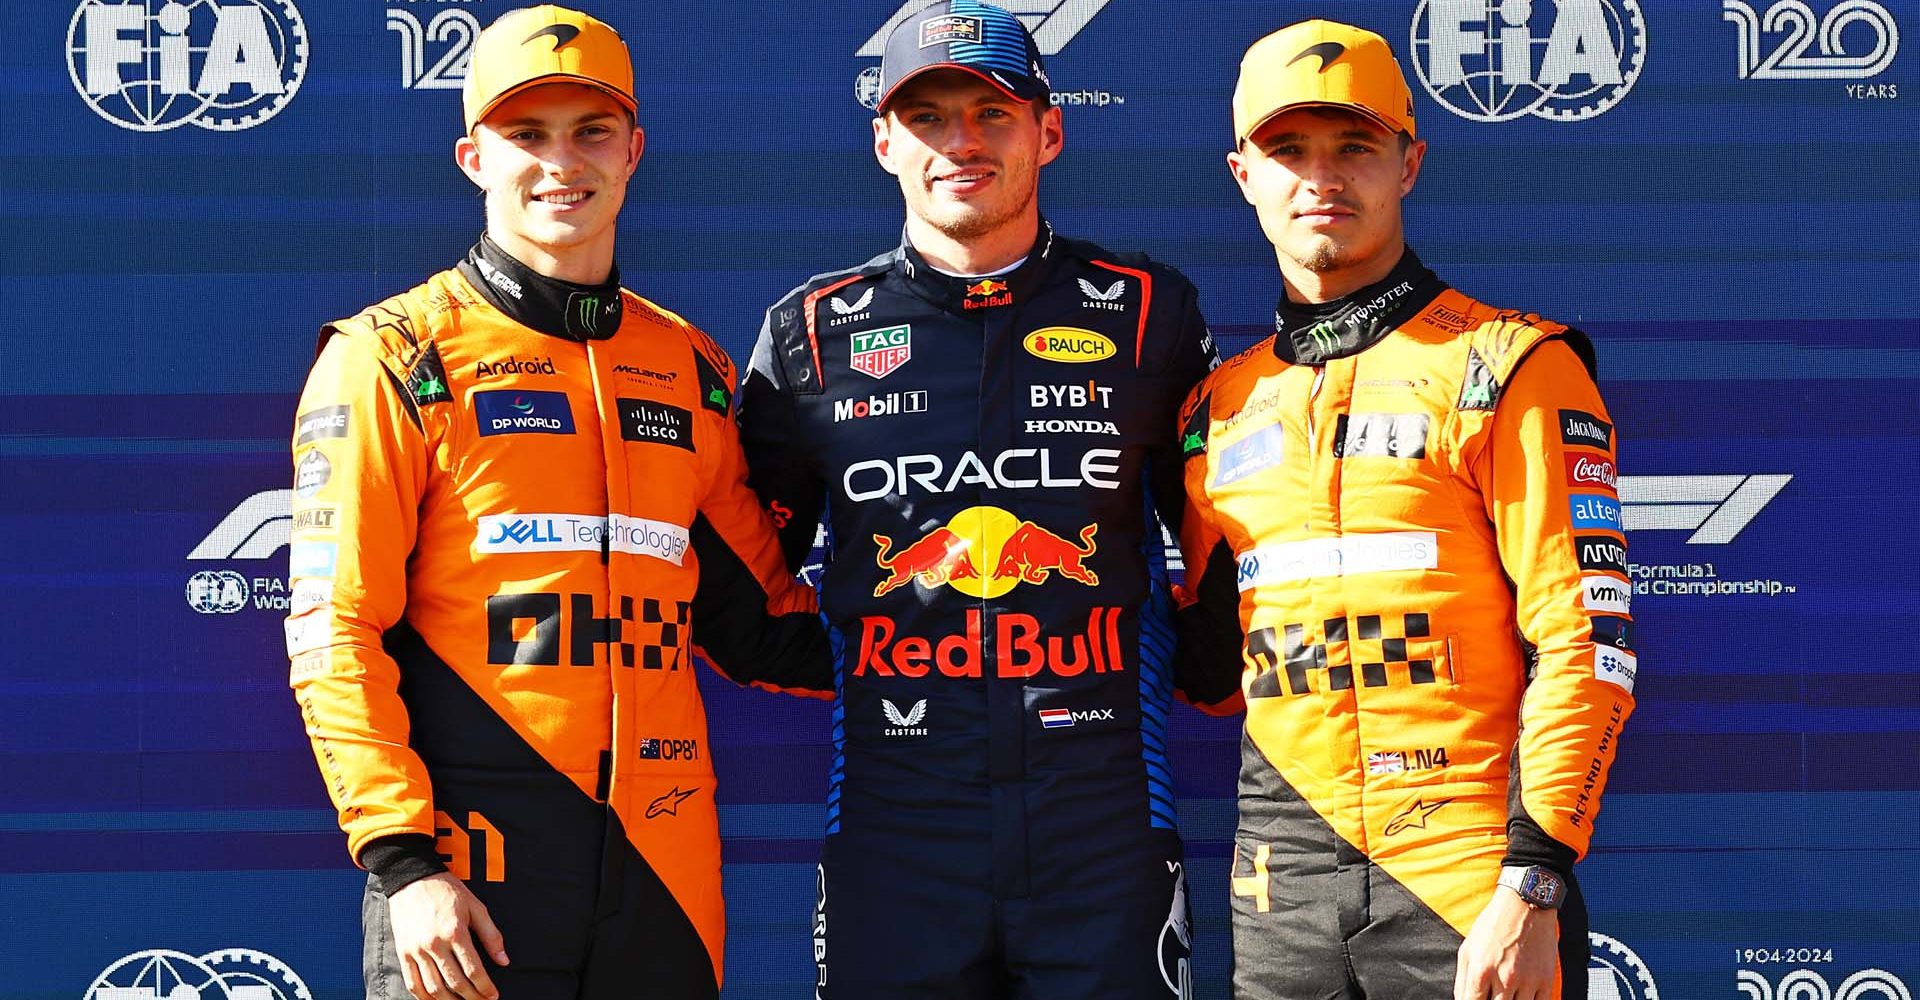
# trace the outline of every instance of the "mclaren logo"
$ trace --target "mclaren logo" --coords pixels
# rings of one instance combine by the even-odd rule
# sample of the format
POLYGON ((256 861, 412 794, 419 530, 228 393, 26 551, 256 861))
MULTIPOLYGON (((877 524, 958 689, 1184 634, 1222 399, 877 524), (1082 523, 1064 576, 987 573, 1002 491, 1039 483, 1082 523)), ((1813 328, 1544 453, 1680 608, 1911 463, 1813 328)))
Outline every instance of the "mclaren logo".
POLYGON ((529 44, 541 37, 552 37, 554 41, 554 51, 561 49, 576 39, 582 31, 579 27, 569 24, 554 24, 538 30, 530 35, 522 43, 529 44))
POLYGON ((1324 73, 1329 66, 1343 55, 1345 51, 1345 46, 1337 42, 1323 42, 1307 47, 1288 62, 1289 66, 1309 57, 1318 57, 1320 61, 1319 72, 1324 73))

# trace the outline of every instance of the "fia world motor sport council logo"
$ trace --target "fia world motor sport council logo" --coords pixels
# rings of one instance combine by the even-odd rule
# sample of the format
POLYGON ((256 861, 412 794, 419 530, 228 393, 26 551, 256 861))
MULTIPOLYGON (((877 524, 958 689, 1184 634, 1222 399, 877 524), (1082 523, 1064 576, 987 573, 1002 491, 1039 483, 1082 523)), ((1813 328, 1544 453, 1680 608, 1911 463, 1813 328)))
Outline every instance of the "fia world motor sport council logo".
POLYGON ((82 0, 69 25, 66 50, 71 80, 77 92, 99 116, 123 128, 143 132, 165 131, 186 124, 214 131, 234 131, 258 126, 282 110, 297 93, 308 65, 308 38, 304 21, 291 0, 82 0))

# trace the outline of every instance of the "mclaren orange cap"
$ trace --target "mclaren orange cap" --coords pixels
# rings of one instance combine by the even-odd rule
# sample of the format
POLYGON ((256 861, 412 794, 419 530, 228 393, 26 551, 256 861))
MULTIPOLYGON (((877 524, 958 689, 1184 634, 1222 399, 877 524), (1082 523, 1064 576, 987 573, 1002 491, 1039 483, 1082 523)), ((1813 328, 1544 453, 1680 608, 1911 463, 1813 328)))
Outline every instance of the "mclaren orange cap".
POLYGON ((638 110, 633 91, 633 69, 625 43, 611 27, 589 15, 552 4, 509 11, 494 21, 475 41, 463 94, 466 125, 469 132, 500 103, 533 86, 558 82, 573 82, 599 87, 632 112, 638 110))
POLYGON ((1415 135, 1415 121, 1410 90, 1389 45, 1379 34, 1329 20, 1310 20, 1287 26, 1255 42, 1244 55, 1232 103, 1236 146, 1267 121, 1291 108, 1314 105, 1347 107, 1370 117, 1390 131, 1415 135))

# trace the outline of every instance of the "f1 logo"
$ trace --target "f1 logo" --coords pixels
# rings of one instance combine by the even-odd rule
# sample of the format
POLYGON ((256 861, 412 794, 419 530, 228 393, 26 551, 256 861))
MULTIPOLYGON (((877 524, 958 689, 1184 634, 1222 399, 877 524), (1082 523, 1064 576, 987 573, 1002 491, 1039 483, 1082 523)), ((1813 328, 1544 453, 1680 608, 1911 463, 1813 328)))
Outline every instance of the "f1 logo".
MULTIPOLYGON (((997 5, 1015 15, 1027 26, 1042 56, 1056 55, 1108 4, 1109 0, 997 0, 997 5)), ((887 38, 898 25, 934 4, 938 0, 908 0, 876 30, 856 52, 856 56, 878 58, 883 57, 887 38)))

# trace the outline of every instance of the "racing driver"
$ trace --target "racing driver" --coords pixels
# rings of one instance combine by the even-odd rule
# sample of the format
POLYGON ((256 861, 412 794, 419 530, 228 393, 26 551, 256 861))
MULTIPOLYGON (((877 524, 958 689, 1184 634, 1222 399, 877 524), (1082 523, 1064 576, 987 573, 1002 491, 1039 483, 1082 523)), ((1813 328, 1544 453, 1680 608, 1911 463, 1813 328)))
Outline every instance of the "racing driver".
POLYGON ((1275 251, 1284 285, 1274 335, 1217 370, 1188 397, 1181 420, 1187 497, 1181 536, 1194 600, 1180 614, 1193 654, 1241 680, 1247 711, 1232 889, 1237 998, 1586 998, 1587 917, 1572 867, 1586 851, 1622 726, 1634 706, 1629 590, 1611 421, 1596 387, 1594 354, 1583 333, 1534 315, 1485 305, 1447 286, 1404 245, 1401 206, 1423 163, 1408 89, 1394 56, 1379 35, 1330 21, 1304 21, 1262 38, 1246 52, 1232 104, 1236 144, 1227 163, 1275 251))
POLYGON ((614 263, 615 220, 642 150, 628 51, 611 27, 579 12, 546 6, 507 12, 477 38, 464 94, 467 134, 455 143, 458 165, 485 194, 486 233, 460 265, 325 329, 296 417, 292 608, 285 626, 293 688, 353 857, 371 872, 363 913, 369 998, 507 998, 716 997, 722 969, 720 854, 704 714, 692 671, 694 641, 737 679, 828 690, 833 660, 808 590, 793 584, 771 524, 748 486, 732 413, 734 376, 726 353, 681 318, 620 287, 614 263))
POLYGON ((1190 284, 1170 267, 1056 235, 1038 214, 1037 175, 1062 150, 1062 127, 1035 44, 1017 18, 988 4, 952 0, 903 19, 886 42, 872 146, 880 164, 897 178, 907 208, 904 243, 862 265, 811 279, 771 307, 742 387, 741 429, 754 486, 780 523, 790 566, 806 558, 824 508, 830 515, 823 609, 844 642, 814 943, 819 998, 1144 998, 1186 994, 1189 922, 1166 751, 1172 639, 1161 530, 1152 512, 1178 517, 1181 467, 1173 428, 1180 398, 1217 360, 1190 284))

